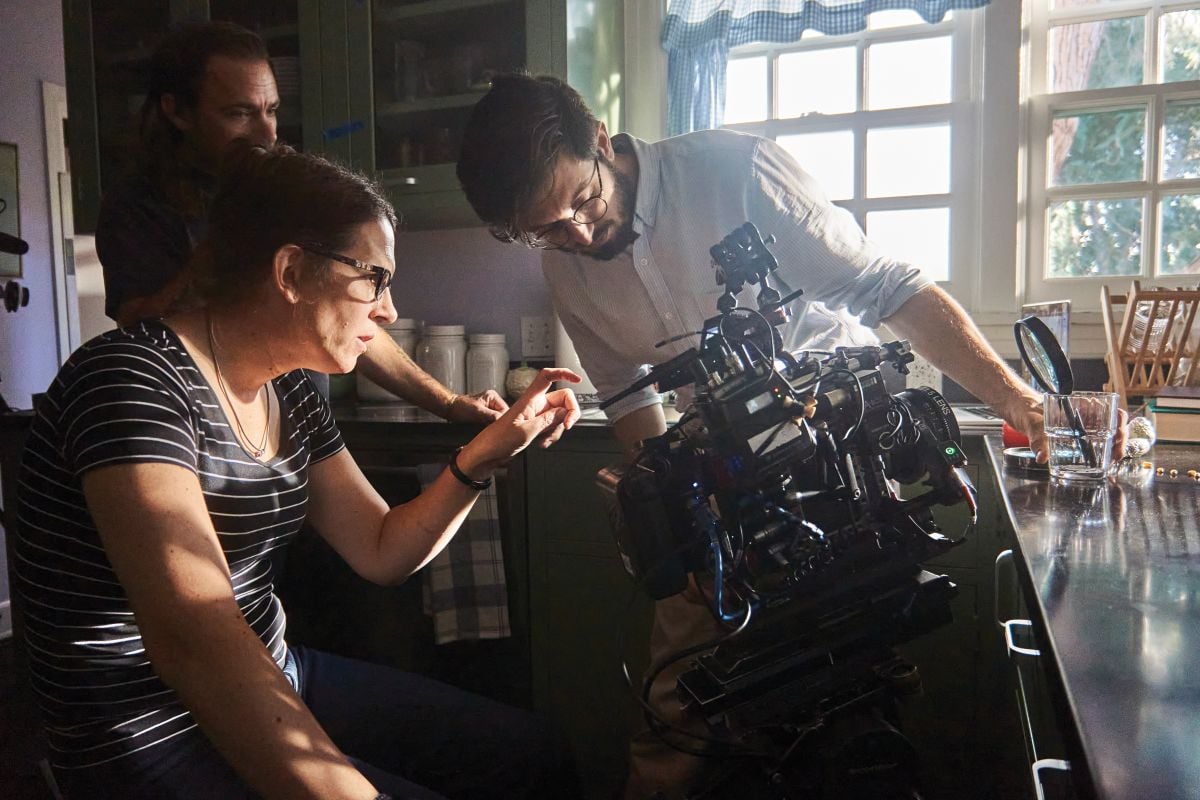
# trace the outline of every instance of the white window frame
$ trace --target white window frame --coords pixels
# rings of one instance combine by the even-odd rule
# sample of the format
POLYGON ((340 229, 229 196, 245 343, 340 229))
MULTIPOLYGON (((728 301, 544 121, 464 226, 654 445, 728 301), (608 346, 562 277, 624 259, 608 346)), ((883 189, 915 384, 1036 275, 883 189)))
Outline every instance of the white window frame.
MULTIPOLYGON (((976 135, 965 151, 974 173, 974 186, 962 194, 972 211, 953 218, 972 227, 969 240, 960 237, 951 259, 962 285, 944 286, 966 308, 991 344, 1006 358, 1018 356, 1011 329, 1024 299, 1027 233, 1025 219, 1028 114, 1020 67, 1025 44, 1024 6, 1047 0, 994 0, 982 9, 964 15, 975 19, 971 48, 982 61, 983 98, 979 103, 976 135)), ((625 130, 650 142, 666 136, 667 60, 660 41, 667 0, 644 0, 626 4, 625 25, 625 130)), ((1104 355, 1105 347, 1099 312, 1072 314, 1072 354, 1078 356, 1104 355)))
POLYGON ((1026 93, 1028 113, 1027 152, 1027 242, 1023 294, 1030 303, 1069 298, 1077 310, 1094 311, 1100 308, 1100 287, 1105 284, 1124 291, 1135 278, 1147 286, 1175 286, 1196 281, 1188 275, 1156 277, 1154 272, 1159 255, 1159 224, 1158 203, 1163 195, 1200 190, 1200 179, 1161 180, 1161 132, 1167 101, 1200 99, 1200 81, 1158 83, 1158 22, 1163 13, 1200 8, 1198 0, 1133 0, 1051 10, 1046 0, 1025 3, 1026 48, 1023 57, 1027 78, 1026 93), (1046 232, 1049 205, 1065 200, 1111 197, 1141 198, 1144 205, 1142 232, 1142 274, 1127 276, 1046 277, 1048 243, 1046 232), (1062 111, 1079 112, 1144 106, 1146 113, 1146 152, 1143 180, 1111 184, 1047 187, 1050 129, 1055 114, 1062 111), (1126 87, 1049 93, 1048 56, 1049 31, 1054 26, 1138 15, 1145 16, 1143 84, 1126 87))
POLYGON ((854 198, 834 202, 849 211, 865 231, 867 214, 878 211, 948 207, 950 215, 949 279, 938 284, 969 306, 978 289, 978 240, 975 234, 980 216, 979 119, 982 93, 984 20, 981 13, 957 12, 942 22, 933 25, 919 21, 902 27, 871 29, 843 36, 808 36, 793 44, 753 44, 733 49, 729 60, 766 55, 768 63, 769 120, 727 125, 723 127, 775 139, 787 135, 849 130, 854 136, 855 180, 854 198), (866 192, 866 144, 867 130, 948 123, 951 131, 950 190, 945 194, 868 198, 866 192), (867 110, 864 95, 868 78, 867 50, 872 44, 942 37, 951 37, 953 79, 950 103, 893 109, 867 110), (790 119, 776 119, 779 103, 778 56, 788 53, 845 47, 852 42, 856 47, 860 78, 855 111, 839 114, 812 114, 790 119))

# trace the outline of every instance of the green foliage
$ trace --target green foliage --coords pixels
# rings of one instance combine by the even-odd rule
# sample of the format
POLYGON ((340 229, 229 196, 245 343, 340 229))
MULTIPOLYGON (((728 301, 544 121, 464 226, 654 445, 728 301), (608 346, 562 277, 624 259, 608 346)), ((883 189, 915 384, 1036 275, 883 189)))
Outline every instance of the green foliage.
MULTIPOLYGON (((1144 204, 1139 196, 1116 199, 1086 199, 1053 204, 1048 222, 1049 275, 1056 277, 1137 275, 1142 272, 1144 204)), ((1089 113, 1060 115, 1079 121, 1066 159, 1054 185, 1108 184, 1142 179, 1146 161, 1145 109, 1116 109, 1089 113)), ((1088 76, 1087 88, 1141 84, 1143 74, 1143 31, 1140 17, 1108 21, 1088 76)), ((1200 254, 1200 203, 1194 195, 1164 196, 1162 203, 1161 273, 1183 272, 1200 254)), ((1200 105, 1177 106, 1170 114, 1163 136, 1164 159, 1170 177, 1200 177, 1200 105)), ((1193 80, 1200 76, 1200 14, 1191 13, 1168 20, 1163 72, 1167 80, 1193 80)))

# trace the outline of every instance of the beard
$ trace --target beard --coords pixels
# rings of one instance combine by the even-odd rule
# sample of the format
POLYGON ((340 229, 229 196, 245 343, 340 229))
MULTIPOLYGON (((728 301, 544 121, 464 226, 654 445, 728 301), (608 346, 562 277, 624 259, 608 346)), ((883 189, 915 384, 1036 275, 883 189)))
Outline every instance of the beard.
POLYGON ((620 216, 604 221, 608 223, 598 230, 606 240, 598 246, 578 249, 571 252, 597 260, 608 261, 625 252, 640 235, 633 230, 633 211, 636 200, 636 184, 631 177, 615 169, 612 161, 602 160, 612 173, 614 186, 611 205, 618 209, 620 216))

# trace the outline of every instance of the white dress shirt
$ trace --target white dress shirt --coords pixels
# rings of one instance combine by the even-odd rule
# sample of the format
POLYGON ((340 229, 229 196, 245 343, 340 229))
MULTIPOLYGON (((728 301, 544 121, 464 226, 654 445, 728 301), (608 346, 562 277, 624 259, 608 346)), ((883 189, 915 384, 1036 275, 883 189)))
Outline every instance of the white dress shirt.
MULTIPOLYGON (((547 251, 542 262, 556 311, 578 353, 580 362, 602 399, 611 397, 648 372, 648 366, 660 363, 700 343, 695 335, 656 348, 655 343, 701 329, 705 320, 717 314, 716 302, 725 289, 716 283, 709 248, 747 221, 755 223, 764 238, 774 234, 776 242, 768 247, 780 263, 770 282, 783 295, 800 288, 805 294, 789 306, 793 318, 781 331, 786 349, 829 349, 838 346, 878 343, 872 329, 930 282, 913 266, 884 256, 865 236, 850 213, 830 203, 818 185, 785 150, 771 140, 724 130, 696 132, 650 144, 624 134, 613 137, 617 150, 635 154, 639 168, 633 226, 639 237, 626 252, 607 262, 560 251, 547 251)), ((611 421, 660 400, 651 387, 620 400, 606 411, 611 421)), ((757 285, 750 285, 739 295, 740 305, 756 307, 757 285)))

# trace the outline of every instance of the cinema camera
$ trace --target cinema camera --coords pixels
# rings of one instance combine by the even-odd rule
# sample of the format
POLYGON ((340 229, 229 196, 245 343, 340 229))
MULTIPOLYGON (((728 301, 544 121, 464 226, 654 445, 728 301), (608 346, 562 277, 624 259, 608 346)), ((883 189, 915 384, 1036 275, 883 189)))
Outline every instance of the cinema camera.
POLYGON ((799 290, 783 298, 768 282, 778 264, 750 222, 711 248, 718 283, 726 286, 715 316, 699 334, 699 345, 662 364, 606 404, 653 383, 661 391, 692 385, 694 404, 666 434, 645 441, 632 465, 602 470, 597 479, 619 519, 614 526, 624 566, 655 600, 687 589, 690 573, 728 633, 710 642, 672 655, 651 666, 640 693, 650 724, 672 745, 691 752, 756 756, 782 797, 887 796, 896 787, 911 784, 917 758, 911 744, 892 724, 896 697, 920 687, 916 668, 895 656, 894 646, 949 622, 954 583, 919 566, 966 539, 944 536, 931 513, 932 506, 967 502, 974 516, 976 491, 965 474, 957 424, 947 401, 929 386, 889 394, 879 367, 888 363, 903 375, 913 358, 907 342, 789 354, 777 330, 799 290), (650 704, 650 684, 669 665, 690 658, 676 685, 682 703, 707 723, 708 734, 698 737, 670 727, 650 704), (744 284, 760 284, 757 310, 736 305, 744 284), (899 488, 921 482, 923 491, 903 500, 899 488))

